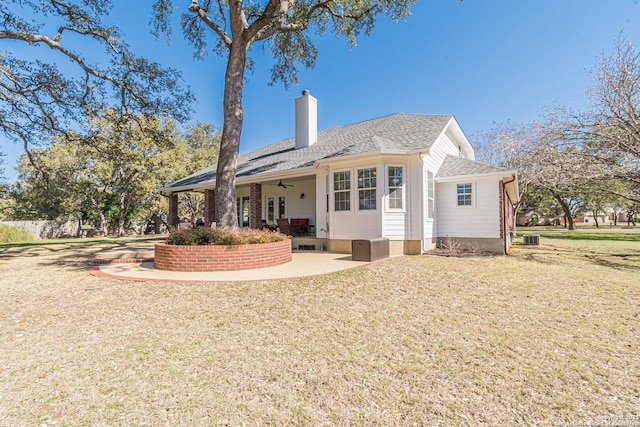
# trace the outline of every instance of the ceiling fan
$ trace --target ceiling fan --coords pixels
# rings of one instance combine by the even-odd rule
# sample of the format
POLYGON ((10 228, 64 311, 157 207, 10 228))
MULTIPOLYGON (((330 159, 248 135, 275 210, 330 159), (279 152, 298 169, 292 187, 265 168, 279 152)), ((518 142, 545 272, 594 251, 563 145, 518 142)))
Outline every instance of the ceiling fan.
POLYGON ((285 189, 289 187, 295 187, 294 185, 288 184, 283 183, 280 179, 277 185, 278 187, 285 188, 285 189))

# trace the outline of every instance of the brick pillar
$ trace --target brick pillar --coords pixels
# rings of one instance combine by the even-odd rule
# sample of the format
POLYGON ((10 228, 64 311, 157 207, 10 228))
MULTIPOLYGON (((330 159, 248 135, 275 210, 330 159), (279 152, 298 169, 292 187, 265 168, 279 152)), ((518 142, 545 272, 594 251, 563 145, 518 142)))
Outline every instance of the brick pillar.
POLYGON ((171 193, 169 196, 169 206, 168 225, 172 228, 177 227, 179 222, 178 209, 178 193, 171 193))
POLYGON ((215 190, 211 189, 211 190, 207 189, 204 193, 204 210, 205 224, 208 228, 213 222, 216 222, 215 213, 215 190))
POLYGON ((251 183, 250 186, 250 228, 256 229, 261 227, 262 211, 262 199, 261 184, 257 183, 251 183))

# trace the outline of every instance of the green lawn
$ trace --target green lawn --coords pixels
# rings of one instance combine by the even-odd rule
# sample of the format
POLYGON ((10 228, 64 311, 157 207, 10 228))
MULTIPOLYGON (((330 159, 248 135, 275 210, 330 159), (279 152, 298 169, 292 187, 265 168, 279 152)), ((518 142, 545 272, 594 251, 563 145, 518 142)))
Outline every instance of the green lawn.
POLYGON ((517 230, 519 235, 530 234, 539 234, 543 242, 548 245, 555 246, 570 247, 577 250, 582 250, 586 252, 595 252, 616 254, 633 253, 640 251, 640 228, 632 229, 612 229, 604 228, 598 229, 592 228, 569 231, 564 229, 552 230, 529 231, 527 228, 521 228, 517 230))

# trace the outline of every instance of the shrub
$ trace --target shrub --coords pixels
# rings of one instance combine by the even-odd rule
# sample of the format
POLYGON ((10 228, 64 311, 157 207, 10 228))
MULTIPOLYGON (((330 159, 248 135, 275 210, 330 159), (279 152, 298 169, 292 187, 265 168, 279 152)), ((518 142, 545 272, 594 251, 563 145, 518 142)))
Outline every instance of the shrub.
POLYGON ((33 236, 24 228, 5 225, 0 224, 0 243, 26 242, 33 241, 33 236))
POLYGON ((167 243, 175 245, 232 245, 253 244, 277 242, 285 240, 287 237, 279 233, 266 230, 246 229, 200 228, 192 230, 180 230, 172 232, 168 238, 167 243))

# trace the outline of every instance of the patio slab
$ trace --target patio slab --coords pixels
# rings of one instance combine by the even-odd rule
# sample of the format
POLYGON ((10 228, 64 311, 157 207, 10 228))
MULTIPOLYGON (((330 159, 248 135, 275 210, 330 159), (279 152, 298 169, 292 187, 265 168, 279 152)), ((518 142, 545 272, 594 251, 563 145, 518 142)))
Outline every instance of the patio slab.
POLYGON ((152 245, 140 245, 134 247, 118 248, 97 254, 90 269, 91 274, 115 279, 145 281, 179 281, 183 282, 238 281, 251 281, 270 280, 314 276, 358 267, 370 264, 369 262, 353 261, 350 254, 342 254, 314 251, 293 251, 291 262, 277 266, 265 268, 239 271, 219 272, 174 272, 155 269, 152 261, 154 253, 152 245))

